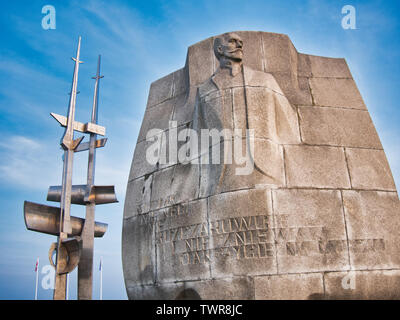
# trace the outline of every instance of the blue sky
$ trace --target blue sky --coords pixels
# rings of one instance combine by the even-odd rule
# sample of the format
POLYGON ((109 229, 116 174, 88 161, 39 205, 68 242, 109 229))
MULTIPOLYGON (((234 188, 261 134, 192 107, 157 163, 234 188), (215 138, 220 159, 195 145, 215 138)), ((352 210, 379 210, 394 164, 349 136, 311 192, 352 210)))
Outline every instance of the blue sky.
MULTIPOLYGON (((34 265, 38 256, 42 266, 48 264, 47 252, 55 237, 26 231, 23 218, 23 201, 27 200, 46 204, 47 186, 60 184, 62 165, 59 142, 64 130, 49 116, 50 112, 66 114, 74 63, 70 59, 75 53, 78 36, 82 36, 81 60, 86 62, 80 66, 76 119, 82 122, 89 121, 94 81, 90 79, 96 72, 97 54, 102 54, 102 72, 105 76, 101 83, 99 113, 99 124, 107 127, 108 144, 97 152, 96 184, 115 184, 119 203, 97 207, 96 220, 108 223, 109 228, 104 238, 95 240, 94 298, 98 299, 99 283, 98 263, 101 255, 104 261, 103 282, 105 299, 126 299, 121 262, 121 236, 124 196, 131 161, 151 82, 182 67, 185 62, 187 47, 210 36, 233 30, 254 30, 288 34, 299 52, 316 55, 345 58, 369 110, 387 155, 397 186, 400 182, 400 152, 398 140, 400 136, 400 27, 400 3, 396 1, 235 1, 94 1, 27 1, 2 1, 0 15, 0 181, 0 299, 33 299, 35 280, 34 265), (344 30, 341 26, 341 8, 348 3, 356 8, 357 30, 344 30), (50 4, 56 8, 56 30, 42 30, 42 6, 50 4)), ((87 154, 77 154, 75 158, 73 184, 85 184, 87 154)), ((70 277, 70 299, 76 299, 76 271, 70 277)), ((39 287, 39 299, 52 299, 52 292, 39 287)), ((72 215, 84 216, 84 208, 73 206, 72 215)))

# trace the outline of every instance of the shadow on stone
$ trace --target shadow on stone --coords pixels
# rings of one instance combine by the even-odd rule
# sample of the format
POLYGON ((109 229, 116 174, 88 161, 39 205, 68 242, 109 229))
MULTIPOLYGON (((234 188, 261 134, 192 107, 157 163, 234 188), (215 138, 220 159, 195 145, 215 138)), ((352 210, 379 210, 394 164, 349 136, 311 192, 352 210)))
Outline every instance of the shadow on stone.
POLYGON ((319 293, 315 293, 310 295, 307 297, 307 300, 325 300, 326 298, 324 294, 319 293))
POLYGON ((193 289, 186 289, 179 293, 175 300, 201 300, 201 298, 199 294, 193 289))

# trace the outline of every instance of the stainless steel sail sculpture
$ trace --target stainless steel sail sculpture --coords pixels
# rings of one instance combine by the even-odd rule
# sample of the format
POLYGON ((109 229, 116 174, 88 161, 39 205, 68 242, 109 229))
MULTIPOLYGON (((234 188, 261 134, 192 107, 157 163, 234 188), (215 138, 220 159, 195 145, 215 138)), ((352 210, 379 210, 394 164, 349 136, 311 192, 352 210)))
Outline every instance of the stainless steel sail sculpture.
POLYGON ((24 216, 27 229, 58 236, 58 241, 50 246, 49 261, 56 268, 55 286, 53 298, 57 300, 64 300, 66 296, 66 275, 79 265, 78 278, 78 299, 92 299, 92 291, 93 247, 94 237, 103 237, 108 225, 94 221, 95 209, 95 204, 101 204, 117 202, 113 186, 94 186, 95 149, 104 146, 107 139, 97 140, 97 135, 105 135, 105 128, 97 124, 98 105, 100 70, 100 55, 98 63, 91 121, 85 124, 74 121, 75 113, 78 76, 80 57, 81 36, 79 38, 76 57, 72 58, 75 64, 67 117, 52 113, 50 114, 66 129, 60 143, 64 151, 62 185, 50 187, 47 196, 48 201, 60 202, 60 208, 25 201, 24 208, 24 216), (80 152, 89 150, 87 185, 72 185, 73 158, 75 152, 80 152), (86 220, 70 216, 71 204, 86 205, 86 220), (90 134, 90 143, 81 143, 84 137, 74 138, 74 131, 90 134), (52 257, 55 251, 56 259, 54 264, 52 257))

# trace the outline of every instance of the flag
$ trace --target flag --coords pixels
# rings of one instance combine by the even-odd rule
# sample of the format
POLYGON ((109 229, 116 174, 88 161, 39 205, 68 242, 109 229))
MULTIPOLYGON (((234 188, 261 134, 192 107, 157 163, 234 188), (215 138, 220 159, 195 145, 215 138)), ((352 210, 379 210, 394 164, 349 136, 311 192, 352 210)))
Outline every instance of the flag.
POLYGON ((35 268, 35 272, 37 272, 38 271, 39 259, 38 257, 36 263, 35 268))
POLYGON ((103 270, 102 269, 102 257, 100 258, 99 271, 103 270))

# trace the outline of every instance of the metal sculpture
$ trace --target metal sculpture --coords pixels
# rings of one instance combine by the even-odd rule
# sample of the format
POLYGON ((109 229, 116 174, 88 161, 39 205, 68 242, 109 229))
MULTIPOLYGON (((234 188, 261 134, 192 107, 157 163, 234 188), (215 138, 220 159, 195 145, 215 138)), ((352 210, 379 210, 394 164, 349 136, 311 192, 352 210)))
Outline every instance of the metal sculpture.
POLYGON ((24 216, 27 229, 39 232, 58 236, 57 242, 52 244, 49 251, 49 261, 55 268, 55 286, 53 298, 57 300, 66 300, 66 275, 78 266, 78 299, 92 299, 93 247, 94 237, 102 237, 107 229, 107 224, 94 221, 96 205, 117 202, 114 186, 95 186, 94 181, 96 148, 104 147, 107 139, 97 139, 97 135, 105 136, 105 128, 98 125, 98 112, 99 80, 104 76, 100 76, 100 55, 98 61, 93 103, 91 121, 85 124, 74 120, 75 114, 78 76, 80 57, 81 37, 79 37, 77 52, 74 59, 75 63, 67 117, 52 113, 51 116, 58 121, 61 126, 66 128, 60 143, 64 151, 62 186, 51 186, 48 191, 47 200, 61 203, 59 208, 25 201, 24 208, 24 216), (87 185, 72 185, 72 177, 74 152, 89 151, 87 178, 87 185), (70 216, 71 204, 86 205, 86 215, 85 219, 70 216), (84 136, 74 139, 74 131, 90 134, 90 142, 82 143, 84 136), (56 262, 52 257, 56 252, 56 262))

